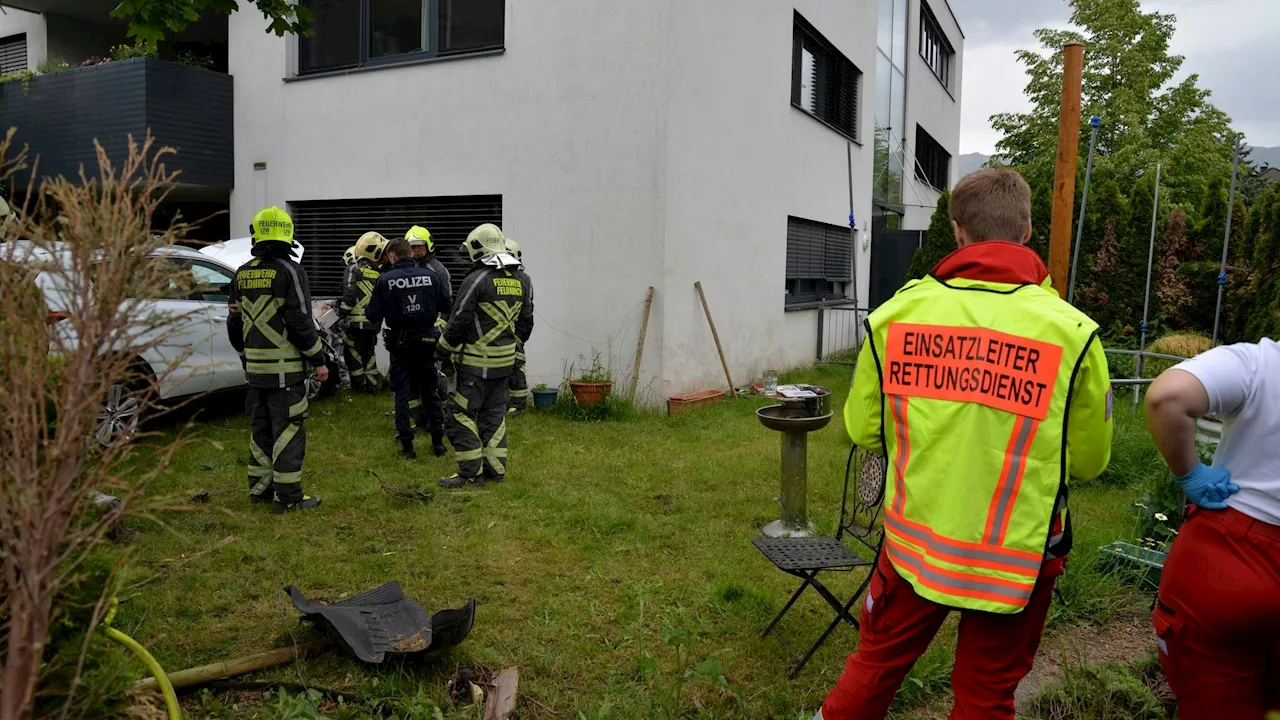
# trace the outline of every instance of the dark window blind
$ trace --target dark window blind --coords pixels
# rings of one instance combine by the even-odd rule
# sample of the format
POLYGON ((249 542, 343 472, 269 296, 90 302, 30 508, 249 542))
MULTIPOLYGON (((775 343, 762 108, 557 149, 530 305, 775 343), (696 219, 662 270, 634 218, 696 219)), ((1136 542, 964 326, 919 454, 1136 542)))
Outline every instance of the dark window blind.
POLYGON ((797 12, 794 16, 793 40, 792 103, 838 131, 853 139, 858 140, 858 107, 861 72, 797 12))
POLYGON ((340 293, 343 268, 342 255, 364 232, 377 231, 389 239, 401 238, 412 225, 422 225, 431 232, 436 255, 450 272, 455 292, 471 265, 461 246, 467 235, 477 226, 484 223, 502 224, 502 196, 474 196, 314 201, 290 202, 297 240, 307 248, 301 263, 309 275, 313 296, 333 296, 340 293))
POLYGON ((950 167, 951 155, 921 127, 917 125, 915 154, 916 158, 916 177, 939 190, 943 190, 949 187, 950 167))
POLYGON ((22 71, 28 69, 27 56, 27 42, 25 32, 0 39, 0 74, 7 74, 22 71))

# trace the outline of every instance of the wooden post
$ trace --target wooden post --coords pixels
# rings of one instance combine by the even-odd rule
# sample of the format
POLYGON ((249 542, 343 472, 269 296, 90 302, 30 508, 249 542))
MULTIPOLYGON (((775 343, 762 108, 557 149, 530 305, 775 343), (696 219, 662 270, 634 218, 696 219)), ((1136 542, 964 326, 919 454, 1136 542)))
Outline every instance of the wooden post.
POLYGON ((1050 238, 1050 270, 1054 289, 1065 299, 1068 290, 1071 250, 1071 232, 1078 153, 1084 44, 1068 43, 1064 49, 1064 65, 1050 238))
POLYGON ((651 307, 654 293, 654 289, 651 285, 647 291, 644 306, 642 324, 639 333, 633 371, 628 396, 634 399, 641 370, 641 365, 651 307))
MULTIPOLYGON (((327 638, 306 643, 267 651, 231 660, 220 662, 166 674, 175 689, 205 684, 224 678, 237 676, 290 663, 302 656, 319 652, 329 648, 332 643, 327 638)), ((137 688, 148 689, 155 687, 156 681, 152 678, 147 678, 136 683, 137 688)))
POLYGON ((696 281, 695 287, 699 296, 711 330, 725 375, 729 385, 729 398, 736 398, 736 388, 733 382, 727 362, 724 355, 721 342, 709 308, 709 306, 702 287, 700 281, 696 281))

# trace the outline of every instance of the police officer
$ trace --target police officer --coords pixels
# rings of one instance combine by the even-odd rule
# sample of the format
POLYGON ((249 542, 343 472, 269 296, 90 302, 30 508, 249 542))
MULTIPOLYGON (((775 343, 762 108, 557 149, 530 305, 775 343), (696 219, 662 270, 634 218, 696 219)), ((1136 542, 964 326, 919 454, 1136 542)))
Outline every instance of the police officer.
MULTIPOLYGON (((520 416, 526 408, 529 396, 529 388, 525 371, 526 361, 525 349, 522 342, 517 350, 516 363, 511 376, 509 391, 508 415, 512 417, 520 416)), ((507 250, 519 263, 518 267, 512 269, 512 273, 524 283, 527 289, 531 305, 533 296, 533 285, 524 268, 521 249, 518 243, 510 237, 506 237, 507 250)))
POLYGON ((433 270, 416 266, 408 241, 398 240, 388 244, 387 256, 392 265, 377 281, 366 313, 373 328, 386 324, 384 342, 390 354, 390 376, 395 398, 395 422, 401 457, 415 458, 413 427, 410 422, 412 400, 433 400, 422 404, 426 412, 426 424, 432 438, 432 450, 437 457, 445 454, 442 409, 435 400, 437 375, 434 363, 439 330, 436 324, 439 314, 450 312, 450 299, 443 289, 443 281, 433 270))
POLYGON ((456 389, 446 406, 448 434, 458 462, 458 472, 438 481, 443 488, 461 488, 469 483, 481 485, 486 481, 502 482, 506 474, 508 439, 505 425, 510 377, 514 369, 519 345, 528 340, 533 328, 533 308, 530 290, 512 270, 519 264, 507 250, 505 238, 497 226, 485 223, 471 232, 463 246, 472 261, 471 271, 461 285, 453 312, 437 349, 438 355, 451 357, 456 374, 456 389))
POLYGON ((253 259, 237 270, 227 322, 229 339, 240 355, 248 381, 248 409, 252 419, 248 476, 250 500, 263 503, 274 501, 274 513, 313 508, 321 503, 319 498, 302 493, 301 472, 305 451, 305 422, 308 406, 306 382, 309 366, 319 381, 326 382, 328 375, 318 331, 311 312, 311 300, 307 275, 293 258, 293 222, 288 214, 274 205, 256 214, 251 225, 253 259))
POLYGON ((428 268, 434 271, 443 282, 444 290, 448 296, 452 297, 451 275, 446 267, 434 256, 434 242, 429 231, 424 227, 415 225, 407 231, 404 239, 409 242, 413 252, 413 260, 418 267, 428 268))
POLYGON ((387 241, 380 233, 368 232, 361 236, 352 249, 355 261, 348 265, 344 274, 342 301, 338 310, 339 321, 344 331, 344 351, 353 389, 358 392, 374 393, 378 388, 378 377, 375 352, 377 336, 377 325, 370 322, 366 314, 375 283, 380 274, 378 267, 384 264, 387 241))

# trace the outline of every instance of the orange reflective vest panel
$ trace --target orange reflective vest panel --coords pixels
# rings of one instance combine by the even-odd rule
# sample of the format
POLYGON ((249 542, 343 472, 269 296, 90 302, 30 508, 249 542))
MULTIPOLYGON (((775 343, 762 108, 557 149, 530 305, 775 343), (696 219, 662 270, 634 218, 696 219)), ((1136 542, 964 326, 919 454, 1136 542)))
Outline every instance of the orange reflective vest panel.
POLYGON ((1069 543, 1069 519, 1066 514, 1068 463, 1067 422, 1079 369, 1091 345, 1097 345, 1095 324, 1040 284, 1011 285, 956 279, 944 282, 930 277, 907 285, 867 319, 869 345, 864 347, 845 421, 857 442, 858 403, 879 405, 879 439, 890 465, 885 498, 885 552, 897 571, 925 598, 951 607, 1014 614, 1027 605, 1046 557, 1063 556, 1069 543))

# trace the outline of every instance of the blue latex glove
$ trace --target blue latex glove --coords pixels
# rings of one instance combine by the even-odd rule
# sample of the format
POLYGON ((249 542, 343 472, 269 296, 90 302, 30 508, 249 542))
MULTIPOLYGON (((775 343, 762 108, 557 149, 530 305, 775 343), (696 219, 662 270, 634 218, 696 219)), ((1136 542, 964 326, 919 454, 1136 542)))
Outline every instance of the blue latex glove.
POLYGON ((1240 487, 1230 482, 1230 473, 1224 469, 1211 467, 1200 463, 1190 472, 1178 478, 1179 483, 1190 502, 1204 509, 1225 509, 1227 506, 1225 502, 1226 498, 1240 491, 1240 487))

